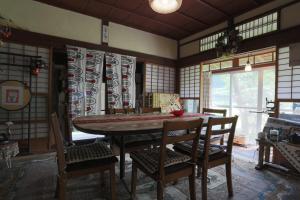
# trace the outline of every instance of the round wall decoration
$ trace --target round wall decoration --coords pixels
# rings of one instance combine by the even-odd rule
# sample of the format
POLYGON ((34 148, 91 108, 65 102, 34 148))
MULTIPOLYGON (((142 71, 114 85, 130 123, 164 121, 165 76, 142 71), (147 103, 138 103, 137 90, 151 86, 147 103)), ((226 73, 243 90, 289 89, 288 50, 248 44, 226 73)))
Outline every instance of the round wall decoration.
POLYGON ((23 83, 19 81, 13 80, 8 80, 0 82, 0 108, 10 111, 14 111, 23 109, 24 108, 29 104, 31 99, 31 95, 30 88, 23 83))

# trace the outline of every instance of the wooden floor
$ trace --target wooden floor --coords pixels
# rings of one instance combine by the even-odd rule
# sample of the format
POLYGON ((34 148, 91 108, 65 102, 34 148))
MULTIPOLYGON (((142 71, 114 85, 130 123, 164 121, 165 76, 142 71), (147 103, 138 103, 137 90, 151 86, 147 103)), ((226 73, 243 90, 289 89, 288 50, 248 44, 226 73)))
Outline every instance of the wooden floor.
MULTIPOLYGON (((0 199, 11 200, 15 199, 18 200, 47 200, 54 199, 54 195, 56 179, 55 176, 57 169, 54 154, 45 154, 19 158, 13 162, 13 169, 6 169, 4 163, 1 163, 0 180, 0 199)), ((234 197, 231 199, 242 200, 299 200, 300 182, 300 177, 283 175, 266 170, 262 171, 258 171, 254 169, 255 163, 243 160, 235 156, 233 163, 233 179, 234 197)), ((109 194, 109 182, 107 181, 104 187, 100 187, 100 175, 93 175, 72 180, 68 186, 68 191, 69 199, 106 199, 109 194)), ((211 181, 208 187, 208 195, 209 199, 216 200, 228 199, 226 185, 225 170, 222 166, 209 171, 209 176, 211 181)), ((156 184, 149 179, 144 177, 143 173, 138 173, 137 199, 142 200, 146 200, 155 199, 156 193, 156 184)), ((165 200, 187 200, 189 192, 187 179, 182 179, 175 185, 168 185, 165 191, 165 200)), ((117 177, 117 193, 118 199, 122 200, 129 199, 129 195, 127 190, 117 177)), ((125 182, 130 187, 131 167, 130 161, 127 157, 125 182)), ((196 180, 197 192, 197 199, 201 199, 201 188, 200 179, 196 180)), ((108 179, 108 173, 105 178, 108 179)))

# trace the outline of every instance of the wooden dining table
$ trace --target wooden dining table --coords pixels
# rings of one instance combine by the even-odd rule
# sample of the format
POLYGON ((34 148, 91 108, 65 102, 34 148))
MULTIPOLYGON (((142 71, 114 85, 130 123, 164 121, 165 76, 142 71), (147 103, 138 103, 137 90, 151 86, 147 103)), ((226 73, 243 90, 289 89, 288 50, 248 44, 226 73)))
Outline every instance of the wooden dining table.
MULTIPOLYGON (((167 120, 175 121, 178 120, 191 120, 200 118, 204 119, 204 124, 207 124, 208 119, 211 115, 196 113, 185 113, 183 116, 177 117, 171 114, 155 113, 145 113, 143 114, 125 114, 103 115, 83 116, 75 118, 73 121, 73 124, 76 129, 83 132, 91 134, 96 134, 110 136, 121 136, 121 141, 125 141, 124 140, 124 136, 129 135, 143 134, 147 134, 159 132, 163 132, 163 122, 167 120)), ((120 178, 122 179, 124 176, 124 168, 125 158, 120 158, 120 178)), ((124 152, 125 147, 120 149, 121 153, 125 153, 124 152)), ((120 142, 123 144, 124 146, 124 142, 120 142)))

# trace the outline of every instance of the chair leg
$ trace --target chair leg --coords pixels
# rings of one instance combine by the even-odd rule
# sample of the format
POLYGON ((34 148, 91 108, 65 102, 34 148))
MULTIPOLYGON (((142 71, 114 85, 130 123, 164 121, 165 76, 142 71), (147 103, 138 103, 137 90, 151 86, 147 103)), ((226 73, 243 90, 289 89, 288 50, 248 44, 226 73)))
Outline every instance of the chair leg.
POLYGON ((110 169, 110 180, 111 196, 111 200, 115 200, 116 198, 116 189, 115 174, 115 165, 113 164, 110 169))
POLYGON ((197 165, 197 178, 200 178, 201 174, 201 169, 200 165, 197 165))
POLYGON ((120 179, 123 179, 125 174, 125 149, 124 140, 124 136, 121 136, 120 141, 120 179))
POLYGON ((224 136, 222 136, 220 140, 220 145, 224 145, 224 136))
POLYGON ((101 187, 104 187, 105 185, 105 174, 104 176, 105 172, 106 171, 101 171, 100 174, 100 183, 101 187))
POLYGON ((58 195, 59 200, 64 200, 66 197, 66 178, 64 177, 59 176, 59 181, 58 179, 59 184, 58 195))
POLYGON ((55 197, 56 198, 58 198, 59 190, 59 176, 57 176, 56 184, 55 197))
POLYGON ((196 200, 196 196, 195 183, 195 170, 194 168, 193 172, 189 177, 189 182, 190 198, 192 200, 196 200))
POLYGON ((137 168, 135 163, 133 161, 132 166, 132 170, 131 185, 131 198, 134 199, 135 199, 136 195, 136 189, 137 173, 137 168))
POLYGON ((162 181, 158 181, 157 184, 157 200, 163 200, 164 198, 164 193, 163 195, 164 191, 164 185, 162 181))
POLYGON ((208 169, 205 167, 203 167, 202 170, 201 184, 202 194, 202 200, 207 200, 207 179, 208 169))
POLYGON ((232 179, 231 161, 229 161, 226 165, 226 175, 227 183, 228 193, 229 197, 233 196, 233 192, 232 179))

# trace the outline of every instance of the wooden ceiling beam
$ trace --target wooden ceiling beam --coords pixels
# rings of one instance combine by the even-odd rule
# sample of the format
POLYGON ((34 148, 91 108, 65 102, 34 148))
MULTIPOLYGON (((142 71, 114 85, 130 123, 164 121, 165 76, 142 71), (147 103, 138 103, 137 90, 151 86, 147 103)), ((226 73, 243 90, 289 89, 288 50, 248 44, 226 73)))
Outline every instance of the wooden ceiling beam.
POLYGON ((180 11, 177 11, 178 14, 184 17, 197 23, 199 23, 206 26, 210 26, 211 25, 207 23, 196 18, 186 14, 180 11))
POLYGON ((200 3, 207 6, 208 7, 218 12, 224 16, 226 16, 226 18, 231 18, 231 15, 220 9, 216 7, 210 3, 206 1, 202 0, 196 0, 196 2, 200 3))
MULTIPOLYGON (((98 1, 98 2, 111 8, 111 9, 115 8, 113 9, 118 9, 123 11, 131 15, 133 15, 137 17, 141 16, 155 23, 157 23, 166 27, 168 27, 174 30, 176 30, 180 32, 185 34, 186 35, 190 34, 191 32, 180 27, 175 26, 167 23, 156 20, 145 15, 139 15, 124 9, 122 7, 108 3, 107 3, 97 0, 94 1, 98 1)), ((109 20, 109 17, 108 18, 109 20)))

